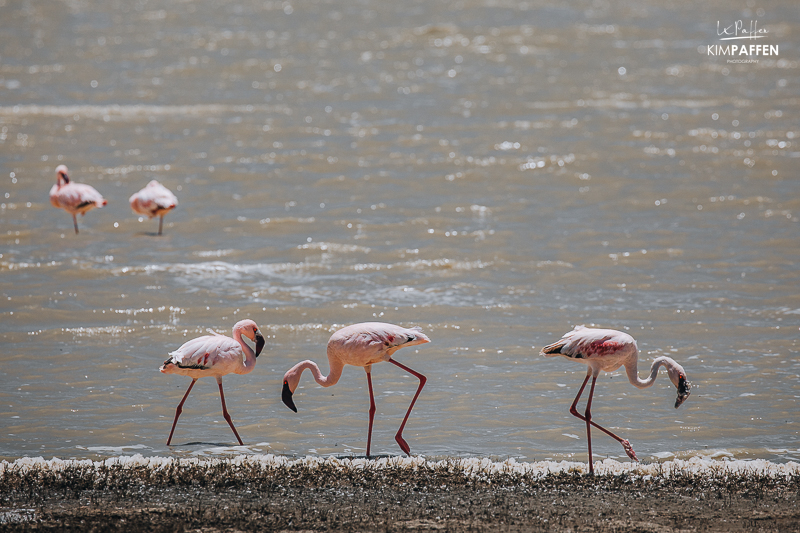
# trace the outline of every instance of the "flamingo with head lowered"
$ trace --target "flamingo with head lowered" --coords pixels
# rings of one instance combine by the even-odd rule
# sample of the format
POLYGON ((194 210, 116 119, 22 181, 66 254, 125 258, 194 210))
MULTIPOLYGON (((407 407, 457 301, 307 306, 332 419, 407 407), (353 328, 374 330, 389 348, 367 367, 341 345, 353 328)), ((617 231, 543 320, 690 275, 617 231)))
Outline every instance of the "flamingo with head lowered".
POLYGON ((49 195, 51 203, 54 207, 63 209, 72 215, 75 233, 79 233, 76 215, 79 214, 83 215, 94 207, 103 207, 108 203, 97 190, 89 185, 72 182, 69 177, 68 170, 66 165, 59 165, 56 169, 56 178, 57 182, 51 189, 49 195))
POLYGON ((634 386, 641 389, 649 387, 655 382, 660 366, 665 366, 670 379, 677 389, 676 410, 690 395, 691 385, 682 366, 669 357, 664 356, 656 358, 652 364, 649 377, 643 381, 638 375, 638 347, 633 337, 626 333, 614 330, 588 328, 578 325, 574 330, 567 333, 558 341, 543 348, 539 354, 551 357, 559 355, 587 365, 587 374, 570 408, 570 413, 586 422, 590 473, 594 474, 592 454, 591 425, 620 442, 628 456, 633 460, 639 461, 629 441, 618 436, 592 421, 591 406, 596 381, 600 371, 610 372, 624 366, 629 380, 634 386), (584 416, 577 411, 576 406, 585 388, 589 378, 593 378, 584 416))
POLYGON ((339 380, 345 364, 363 367, 366 373, 370 399, 368 436, 365 456, 370 457, 372 429, 376 409, 371 377, 372 364, 387 361, 410 373, 419 379, 419 386, 411 402, 395 437, 396 442, 406 454, 410 454, 410 447, 402 437, 402 433, 412 409, 426 381, 426 377, 394 360, 391 356, 400 348, 418 345, 430 342, 429 338, 421 332, 420 327, 407 328, 392 324, 373 322, 350 325, 333 333, 328 342, 327 349, 330 371, 329 376, 324 376, 316 363, 309 360, 302 361, 286 372, 283 382, 282 400, 291 410, 298 412, 293 400, 293 394, 298 386, 302 372, 308 368, 317 383, 324 387, 334 386, 339 380))
POLYGON ((265 340, 254 321, 247 319, 236 323, 233 328, 233 338, 215 333, 190 340, 174 351, 159 369, 163 373, 179 374, 191 377, 192 381, 177 408, 167 445, 170 445, 177 422, 185 402, 196 381, 202 377, 214 377, 218 384, 224 418, 225 418, 241 446, 243 443, 227 410, 222 385, 222 376, 232 373, 239 374, 246 374, 252 371, 265 344, 265 340), (255 342, 255 351, 243 341, 242 335, 255 342))

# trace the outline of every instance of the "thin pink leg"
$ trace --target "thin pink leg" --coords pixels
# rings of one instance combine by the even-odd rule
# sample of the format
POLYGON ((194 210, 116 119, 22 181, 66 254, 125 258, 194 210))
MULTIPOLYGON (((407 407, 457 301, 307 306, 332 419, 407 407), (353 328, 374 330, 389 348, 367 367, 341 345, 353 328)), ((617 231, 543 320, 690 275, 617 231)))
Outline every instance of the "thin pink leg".
POLYGON ((78 234, 79 234, 78 225, 77 221, 76 214, 72 214, 73 218, 75 233, 78 234))
POLYGON ((160 236, 162 235, 163 217, 163 215, 161 215, 160 218, 158 234, 160 236))
POLYGON ((406 441, 402 438, 402 433, 409 416, 418 397, 427 380, 425 376, 409 368, 390 358, 389 361, 404 370, 412 374, 420 380, 419 386, 412 400, 402 423, 395 437, 395 440, 404 452, 410 455, 410 448, 406 441))
POLYGON ((237 439, 240 445, 244 445, 237 431, 227 410, 224 395, 221 378, 218 377, 217 380, 221 399, 223 415, 225 419, 228 423, 237 439))
POLYGON ((587 405, 586 416, 582 415, 577 411, 576 406, 581 395, 591 375, 588 373, 570 409, 570 413, 580 419, 587 423, 587 435, 589 447, 590 469, 590 473, 593 473, 591 442, 590 425, 602 431, 619 442, 622 446, 628 456, 632 459, 638 462, 638 459, 630 443, 627 439, 623 439, 610 431, 591 420, 591 414, 590 410, 596 379, 594 376, 587 405))
POLYGON ((366 375, 367 375, 368 386, 370 398, 369 418, 368 437, 366 451, 366 457, 369 458, 370 456, 371 444, 371 439, 373 426, 374 416, 376 411, 376 407, 375 403, 371 378, 371 372, 367 371, 366 375))
POLYGON ((171 431, 168 438, 167 445, 169 446, 171 442, 177 422, 179 417, 182 412, 182 408, 189 394, 197 380, 198 379, 193 379, 185 394, 176 409, 176 412, 171 431))
POLYGON ((593 474, 593 459, 591 437, 591 405, 596 382, 596 376, 593 376, 585 413, 585 417, 587 434, 590 474, 593 474))
POLYGON ((589 462, 590 474, 593 474, 593 466, 591 446, 591 437, 589 421, 577 411, 576 406, 582 394, 591 375, 587 373, 586 377, 579 390, 570 408, 570 413, 574 416, 582 420, 587 421, 587 435, 589 454, 589 462))

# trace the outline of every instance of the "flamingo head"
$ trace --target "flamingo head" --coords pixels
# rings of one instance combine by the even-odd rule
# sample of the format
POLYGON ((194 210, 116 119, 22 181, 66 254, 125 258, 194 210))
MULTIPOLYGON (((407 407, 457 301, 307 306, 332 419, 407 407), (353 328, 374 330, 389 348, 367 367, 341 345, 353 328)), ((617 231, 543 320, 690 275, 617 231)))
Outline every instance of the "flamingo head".
POLYGON ((688 380, 685 372, 682 366, 676 363, 668 367, 668 374, 670 379, 677 389, 677 397, 675 403, 675 408, 677 409, 688 398, 691 393, 691 384, 688 380))
POLYGON ((299 384, 300 378, 303 368, 303 366, 297 365, 285 373, 283 381, 282 398, 283 403, 290 409, 295 412, 297 412, 297 408, 293 400, 293 394, 299 384))
POLYGON ((265 340, 258 328, 257 324, 252 320, 247 319, 240 322, 234 326, 234 330, 240 330, 242 335, 243 335, 255 343, 255 356, 258 357, 263 349, 265 344, 265 340))
POLYGON ((60 184, 66 184, 70 183, 67 166, 62 164, 56 168, 57 182, 60 184))

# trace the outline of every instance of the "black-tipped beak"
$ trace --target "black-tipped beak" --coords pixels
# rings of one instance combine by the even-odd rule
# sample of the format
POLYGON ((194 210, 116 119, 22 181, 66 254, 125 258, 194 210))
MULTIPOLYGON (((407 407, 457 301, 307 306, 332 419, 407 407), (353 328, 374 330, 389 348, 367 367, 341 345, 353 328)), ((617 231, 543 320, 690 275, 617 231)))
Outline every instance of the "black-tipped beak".
POLYGON ((263 348, 265 344, 265 340, 261 333, 257 330, 255 333, 255 339, 256 345, 255 356, 258 357, 263 349, 263 348))
POLYGON ((686 380, 684 376, 679 377, 678 391, 678 395, 676 399, 675 406, 676 409, 689 397, 691 388, 691 383, 686 380))
POLYGON ((289 387, 288 382, 284 381, 282 393, 282 400, 285 405, 293 411, 297 413, 297 409, 294 403, 292 398, 293 394, 289 387))

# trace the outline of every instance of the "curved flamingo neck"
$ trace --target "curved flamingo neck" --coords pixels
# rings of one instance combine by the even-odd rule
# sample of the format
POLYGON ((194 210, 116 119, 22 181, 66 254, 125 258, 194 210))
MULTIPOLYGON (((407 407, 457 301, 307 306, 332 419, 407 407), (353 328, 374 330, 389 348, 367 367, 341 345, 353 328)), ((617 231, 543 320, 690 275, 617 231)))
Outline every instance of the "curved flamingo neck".
POLYGON ((242 339, 242 331, 238 328, 233 328, 233 339, 238 342, 242 348, 245 357, 239 369, 236 373, 239 374, 246 374, 250 372, 254 369, 256 362, 256 356, 254 350, 242 339))
POLYGON ((335 385, 339 380, 342 374, 344 364, 337 358, 329 357, 330 372, 327 376, 323 375, 319 367, 314 361, 306 360, 299 363, 288 372, 297 378, 296 379, 298 384, 302 372, 307 369, 310 370, 316 382, 323 387, 329 387, 335 385))
POLYGON ((638 375, 637 363, 637 359, 633 359, 632 363, 625 365, 626 373, 631 384, 640 389, 644 389, 653 385, 657 377, 658 371, 662 365, 668 368, 675 365, 674 361, 666 356, 662 356, 655 359, 652 364, 648 378, 644 380, 640 379, 638 375))

